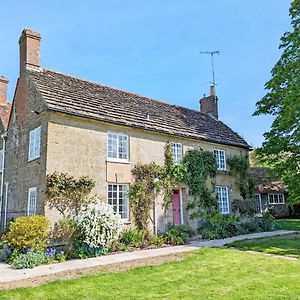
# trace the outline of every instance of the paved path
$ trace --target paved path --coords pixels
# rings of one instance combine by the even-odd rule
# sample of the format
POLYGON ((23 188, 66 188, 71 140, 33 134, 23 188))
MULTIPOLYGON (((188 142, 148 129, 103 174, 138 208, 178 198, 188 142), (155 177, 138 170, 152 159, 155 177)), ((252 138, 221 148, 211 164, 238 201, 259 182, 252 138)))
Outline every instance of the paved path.
POLYGON ((279 230, 278 231, 258 233, 237 236, 218 240, 202 241, 194 241, 186 245, 146 250, 139 250, 135 251, 108 255, 99 257, 80 260, 72 260, 60 263, 39 266, 32 269, 28 269, 16 270, 10 267, 8 264, 0 263, 0 283, 15 281, 36 277, 44 275, 48 275, 66 271, 77 270, 94 267, 107 265, 129 261, 144 259, 161 256, 179 253, 196 250, 202 247, 221 247, 228 243, 239 240, 261 237, 266 237, 294 233, 293 231, 279 230))

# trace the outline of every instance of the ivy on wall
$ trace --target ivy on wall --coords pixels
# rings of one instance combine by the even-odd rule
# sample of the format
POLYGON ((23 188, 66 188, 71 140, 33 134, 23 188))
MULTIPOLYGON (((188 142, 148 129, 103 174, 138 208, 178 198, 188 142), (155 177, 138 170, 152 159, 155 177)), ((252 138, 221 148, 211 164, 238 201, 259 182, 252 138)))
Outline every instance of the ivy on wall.
POLYGON ((240 193, 243 199, 252 198, 253 196, 254 190, 255 192, 256 183, 250 171, 250 167, 249 160, 247 155, 239 154, 241 155, 233 155, 227 158, 227 162, 230 168, 229 170, 229 174, 235 177, 236 184, 240 191, 240 193))
POLYGON ((150 217, 150 211, 154 204, 155 199, 158 193, 163 190, 164 194, 163 207, 167 208, 171 202, 172 191, 180 181, 187 184, 193 196, 193 200, 189 203, 188 208, 193 210, 191 217, 196 217, 205 212, 209 213, 217 209, 217 201, 213 189, 207 187, 207 181, 211 178, 215 176, 217 168, 214 156, 211 152, 201 150, 189 150, 181 162, 174 162, 173 158, 171 142, 166 142, 164 155, 165 157, 163 166, 159 166, 154 163, 144 165, 140 164, 136 165, 132 171, 135 181, 130 187, 128 192, 132 214, 137 228, 147 230, 150 217))
POLYGON ((191 218, 195 218, 201 216, 205 214, 209 214, 217 210, 217 202, 213 187, 209 188, 207 184, 209 179, 215 177, 217 169, 216 161, 214 155, 210 152, 201 150, 197 150, 189 150, 185 156, 182 163, 186 166, 185 181, 190 189, 193 199, 188 205, 188 209, 193 209, 191 216, 191 218))

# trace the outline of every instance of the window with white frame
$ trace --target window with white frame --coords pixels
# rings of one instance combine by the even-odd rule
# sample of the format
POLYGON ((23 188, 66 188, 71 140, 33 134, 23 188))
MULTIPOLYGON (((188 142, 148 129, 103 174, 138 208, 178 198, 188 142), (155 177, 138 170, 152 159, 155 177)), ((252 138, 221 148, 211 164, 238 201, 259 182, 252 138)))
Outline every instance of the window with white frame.
POLYGON ((29 132, 29 149, 28 160, 32 160, 40 157, 40 150, 41 132, 41 127, 39 127, 29 132))
POLYGON ((107 154, 109 159, 116 160, 128 160, 128 151, 129 145, 128 141, 129 139, 127 135, 122 134, 108 133, 108 150, 107 148, 108 153, 107 154))
POLYGON ((219 209, 222 214, 228 214, 229 212, 229 203, 228 188, 224 186, 216 186, 216 188, 215 189, 218 202, 219 209))
POLYGON ((173 160, 176 162, 180 162, 182 160, 183 156, 183 147, 182 143, 172 143, 172 148, 173 160))
POLYGON ((270 204, 283 204, 285 203, 284 196, 283 194, 268 194, 269 205, 270 204))
POLYGON ((128 184, 108 184, 108 204, 112 205, 115 212, 116 213, 120 214, 121 218, 127 220, 129 219, 129 205, 127 193, 128 193, 128 184))
POLYGON ((27 215, 30 216, 34 215, 36 214, 36 210, 37 192, 37 188, 35 187, 30 187, 28 191, 28 202, 27 215))
POLYGON ((218 170, 222 170, 225 171, 226 169, 226 155, 224 150, 215 149, 214 152, 215 160, 216 158, 217 168, 218 170))
POLYGON ((3 172, 3 161, 4 151, 2 148, 0 151, 0 172, 3 172))

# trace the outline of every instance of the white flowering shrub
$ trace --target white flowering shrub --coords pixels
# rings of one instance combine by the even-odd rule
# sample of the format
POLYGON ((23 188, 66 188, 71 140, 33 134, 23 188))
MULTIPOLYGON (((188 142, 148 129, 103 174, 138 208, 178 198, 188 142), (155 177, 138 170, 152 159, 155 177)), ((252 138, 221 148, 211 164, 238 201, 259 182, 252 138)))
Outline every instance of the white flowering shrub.
POLYGON ((90 248, 104 247, 108 246, 112 242, 118 238, 123 228, 123 223, 119 214, 115 214, 113 209, 111 205, 104 203, 92 203, 94 204, 89 204, 86 210, 81 212, 78 217, 78 223, 80 227, 83 236, 83 240, 90 248))

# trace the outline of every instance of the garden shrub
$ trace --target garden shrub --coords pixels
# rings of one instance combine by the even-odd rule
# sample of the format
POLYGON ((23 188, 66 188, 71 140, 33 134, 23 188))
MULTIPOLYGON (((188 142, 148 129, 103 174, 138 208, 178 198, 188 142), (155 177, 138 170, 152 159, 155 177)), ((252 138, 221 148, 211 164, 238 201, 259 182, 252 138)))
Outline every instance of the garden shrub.
POLYGON ((29 249, 33 250, 42 251, 47 247, 49 240, 48 220, 44 216, 36 215, 37 216, 19 217, 14 221, 10 223, 8 233, 7 231, 6 238, 9 246, 20 250, 25 249, 29 249))
POLYGON ((186 225, 182 225, 178 226, 175 226, 170 228, 164 235, 164 239, 167 244, 174 245, 181 245, 186 243, 190 234, 189 235, 190 230, 188 226, 186 225))
POLYGON ((149 245, 159 247, 164 245, 165 244, 165 240, 163 236, 158 236, 154 235, 150 237, 149 240, 149 245))
POLYGON ((198 231, 204 239, 217 239, 229 237, 237 235, 259 232, 266 231, 271 231, 277 229, 273 217, 269 214, 262 217, 258 217, 254 218, 249 221, 245 222, 240 222, 238 218, 235 216, 221 215, 220 213, 216 213, 207 217, 199 228, 198 231))
POLYGON ((131 247, 138 247, 142 244, 144 240, 148 239, 149 234, 148 232, 144 230, 127 229, 123 231, 120 237, 120 242, 125 245, 131 247))
POLYGON ((72 217, 68 217, 60 220, 55 223, 53 228, 51 232, 51 240, 56 244, 60 245, 64 245, 64 249, 69 253, 73 251, 73 248, 75 240, 79 238, 80 234, 80 229, 75 219, 71 218, 72 217))
POLYGON ((232 202, 232 210, 234 213, 238 213, 243 217, 253 216, 255 215, 257 211, 257 207, 256 203, 254 199, 234 199, 232 202))
POLYGON ((40 265, 44 258, 43 258, 41 254, 31 251, 30 251, 26 253, 20 253, 13 258, 10 262, 10 264, 13 268, 17 269, 32 268, 37 266, 40 265))
POLYGON ((223 215, 217 212, 215 212, 215 213, 207 217, 202 224, 198 230, 198 231, 202 236, 202 238, 207 239, 215 239, 228 237, 233 236, 238 234, 238 220, 235 216, 231 216, 223 215))
POLYGON ((108 248, 100 246, 98 247, 91 247, 85 243, 81 240, 77 240, 74 245, 74 249, 72 253, 72 257, 75 258, 79 258, 83 259, 87 258, 96 257, 107 254, 108 250, 108 248))
POLYGON ((120 215, 114 213, 114 211, 111 205, 104 203, 93 203, 88 205, 87 209, 79 214, 78 218, 78 222, 80 230, 82 237, 82 242, 91 248, 108 247, 112 242, 118 238, 122 230, 123 224, 120 215))

